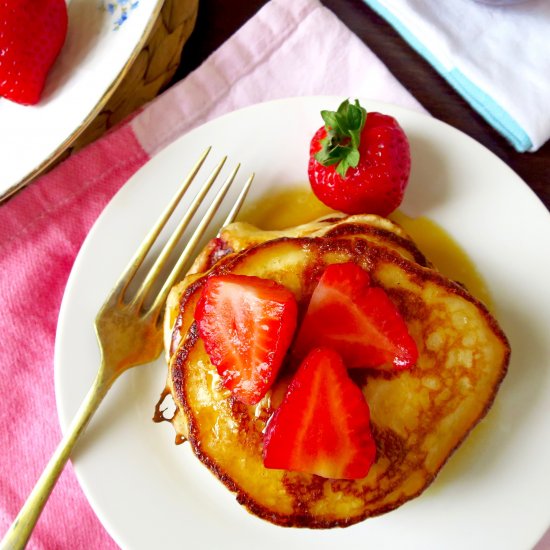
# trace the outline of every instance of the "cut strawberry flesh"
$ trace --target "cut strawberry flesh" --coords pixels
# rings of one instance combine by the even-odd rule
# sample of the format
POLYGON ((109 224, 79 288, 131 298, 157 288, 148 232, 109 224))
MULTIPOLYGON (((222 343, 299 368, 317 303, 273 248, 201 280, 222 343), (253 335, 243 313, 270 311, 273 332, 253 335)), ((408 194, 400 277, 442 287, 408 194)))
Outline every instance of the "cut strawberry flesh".
POLYGON ((349 368, 360 367, 403 369, 411 367, 416 362, 418 355, 416 343, 410 335, 406 323, 396 307, 382 288, 371 286, 369 274, 354 263, 332 264, 327 267, 313 293, 294 348, 294 354, 301 358, 311 349, 320 345, 329 346, 338 351, 349 368))
POLYGON ((30 105, 38 102, 48 73, 59 54, 66 38, 68 21, 67 8, 65 0, 2 0, 0 4, 0 96, 24 105, 30 105))
POLYGON ((375 459, 376 451, 374 440, 371 433, 369 408, 359 387, 352 381, 340 356, 330 348, 317 348, 310 352, 298 369, 288 388, 283 401, 269 422, 265 433, 263 454, 265 467, 307 473, 335 479, 359 479, 366 476, 375 459))
POLYGON ((271 386, 280 368, 295 331, 297 315, 297 305, 293 294, 283 286, 273 281, 256 277, 230 274, 212 277, 208 279, 195 311, 199 332, 211 361, 216 367, 225 387, 229 389, 236 398, 246 404, 257 404, 271 386))

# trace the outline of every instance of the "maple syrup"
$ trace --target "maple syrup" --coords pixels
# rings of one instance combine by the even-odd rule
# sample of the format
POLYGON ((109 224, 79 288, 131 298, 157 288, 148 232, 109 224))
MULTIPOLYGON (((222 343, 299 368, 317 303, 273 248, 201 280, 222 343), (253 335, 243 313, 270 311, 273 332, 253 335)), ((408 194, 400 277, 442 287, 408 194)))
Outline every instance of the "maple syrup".
POLYGON ((487 285, 477 270, 475 265, 466 253, 447 231, 428 218, 423 216, 415 218, 410 217, 400 211, 396 211, 389 216, 391 220, 399 224, 411 237, 417 246, 443 275, 464 285, 472 295, 481 301, 491 310, 492 302, 487 285))
MULTIPOLYGON (((389 218, 402 226, 423 253, 437 268, 443 275, 464 285, 470 293, 491 309, 491 299, 487 286, 469 257, 448 232, 427 217, 412 218, 397 210, 389 218)), ((243 209, 239 218, 265 230, 278 230, 310 222, 334 211, 319 201, 308 187, 297 186, 268 194, 258 201, 243 209)))
POLYGON ((263 198, 243 208, 239 216, 240 220, 248 222, 264 230, 279 230, 307 223, 334 211, 318 200, 311 190, 302 185, 266 194, 263 198))

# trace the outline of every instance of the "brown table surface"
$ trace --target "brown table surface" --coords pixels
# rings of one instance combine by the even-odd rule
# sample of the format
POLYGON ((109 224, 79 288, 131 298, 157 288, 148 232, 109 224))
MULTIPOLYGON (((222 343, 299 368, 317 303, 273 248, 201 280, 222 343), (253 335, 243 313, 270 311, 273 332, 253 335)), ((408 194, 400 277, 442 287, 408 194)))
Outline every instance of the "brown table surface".
MULTIPOLYGON (((475 112, 434 69, 405 42, 388 23, 374 12, 361 0, 321 0, 323 4, 335 13, 386 65, 395 76, 432 115, 469 135, 492 151, 511 167, 533 190, 550 210, 550 140, 535 153, 519 153, 475 112)), ((264 5, 267 0, 243 0, 235 2, 227 0, 200 0, 198 17, 195 30, 184 48, 181 62, 174 80, 179 80, 194 69, 264 5)))

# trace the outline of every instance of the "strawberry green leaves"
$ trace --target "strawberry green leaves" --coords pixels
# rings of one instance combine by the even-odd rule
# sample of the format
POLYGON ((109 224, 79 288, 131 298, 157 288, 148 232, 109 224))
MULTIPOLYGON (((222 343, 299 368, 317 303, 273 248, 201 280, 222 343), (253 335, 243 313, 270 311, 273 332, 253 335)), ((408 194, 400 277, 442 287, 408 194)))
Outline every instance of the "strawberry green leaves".
POLYGON ((315 155, 316 161, 325 166, 335 165, 336 172, 344 178, 348 169, 356 167, 360 159, 359 148, 361 133, 365 123, 367 112, 356 99, 353 105, 346 99, 336 111, 322 110, 321 115, 325 123, 327 134, 322 143, 322 149, 315 155))

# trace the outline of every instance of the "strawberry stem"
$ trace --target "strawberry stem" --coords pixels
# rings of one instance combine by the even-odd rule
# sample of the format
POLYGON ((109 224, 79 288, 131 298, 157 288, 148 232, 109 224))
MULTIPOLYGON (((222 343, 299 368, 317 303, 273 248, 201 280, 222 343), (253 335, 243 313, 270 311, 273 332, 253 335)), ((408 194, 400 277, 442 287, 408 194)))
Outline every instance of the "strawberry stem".
POLYGON ((324 121, 327 134, 321 142, 322 149, 315 155, 315 159, 324 166, 336 165, 336 171, 340 176, 345 177, 348 168, 357 166, 360 159, 359 148, 361 133, 365 123, 367 112, 356 99, 353 105, 347 99, 338 107, 337 111, 324 110, 320 112, 324 121))

